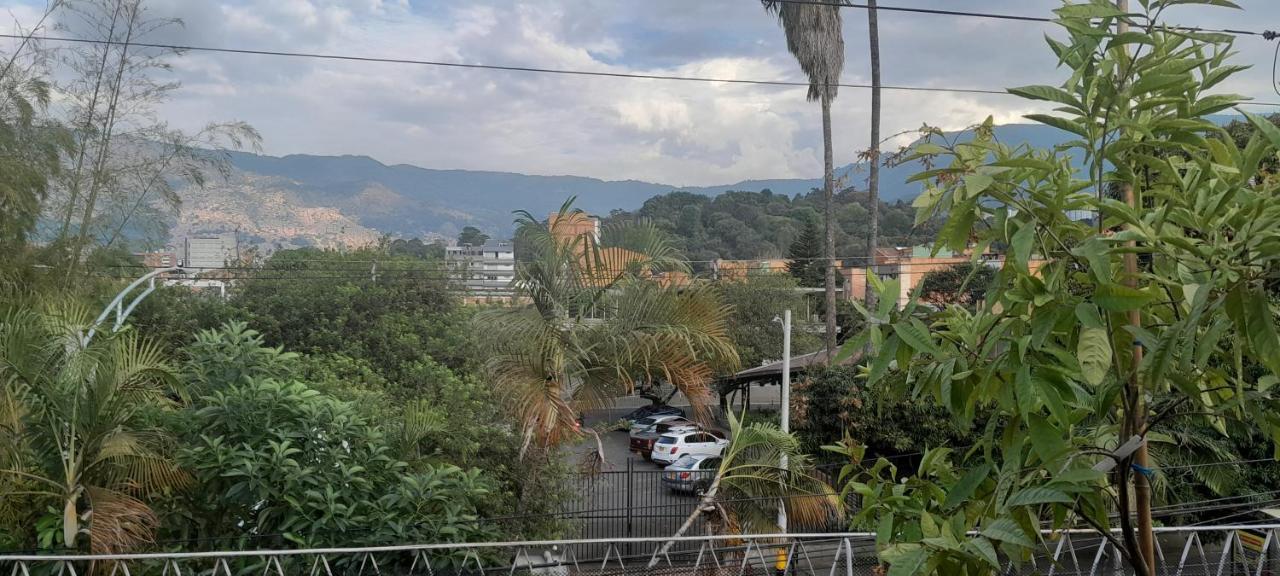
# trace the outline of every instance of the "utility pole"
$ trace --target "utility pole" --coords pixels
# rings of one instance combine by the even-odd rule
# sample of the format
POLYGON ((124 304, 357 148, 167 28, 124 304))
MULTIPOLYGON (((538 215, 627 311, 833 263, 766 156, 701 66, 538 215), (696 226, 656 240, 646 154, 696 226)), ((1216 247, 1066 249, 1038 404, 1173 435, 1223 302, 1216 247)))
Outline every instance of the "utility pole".
POLYGON ((880 65, 877 6, 876 0, 867 0, 867 9, 869 40, 869 52, 871 67, 871 116, 868 185, 868 200, 869 222, 867 242, 867 262, 864 291, 864 302, 867 309, 873 311, 877 308, 877 296, 872 288, 870 275, 876 272, 876 250, 879 240, 878 210, 879 198, 878 190, 879 180, 880 113, 881 108, 880 65))
MULTIPOLYGON (((791 356, 791 332, 792 328, 791 315, 791 310, 787 309, 783 313, 782 319, 783 339, 783 353, 781 371, 780 427, 784 433, 790 433, 790 378, 791 356)), ((781 533, 785 534, 787 530, 787 520, 785 508, 785 502, 781 502, 778 515, 778 524, 781 533)), ((781 469, 785 471, 789 468, 787 454, 782 454, 780 463, 781 469)))
MULTIPOLYGON (((783 337, 783 354, 781 372, 781 388, 780 429, 785 433, 790 433, 790 378, 791 356, 791 310, 787 309, 783 313, 782 321, 783 337)), ((787 534, 788 528, 786 509, 786 502, 785 498, 779 501, 779 505, 777 521, 780 534, 787 534)), ((777 573, 785 576, 789 562, 785 548, 779 548, 776 565, 777 573)), ((781 457, 780 467, 785 474, 788 469, 788 457, 784 452, 781 457)), ((828 350, 829 357, 834 355, 834 350, 828 350)))
MULTIPOLYGON (((1140 471, 1133 475, 1139 550, 1149 575, 1156 573, 1156 562, 1151 505, 1151 491, 1150 478, 1145 474, 1150 467, 1147 443, 1143 441, 1134 455, 1134 462, 1140 471)), ((1135 340, 1132 346, 1131 370, 1128 383, 1132 412, 1127 419, 1131 427, 1130 434, 1143 434, 1146 427, 1146 409, 1142 385, 1137 368, 1141 365, 1143 358, 1142 344, 1135 340)), ((1124 253, 1123 260, 1127 287, 1138 288, 1138 270, 1137 255, 1132 249, 1124 253)), ((1124 183, 1122 187, 1125 201, 1135 211, 1140 208, 1132 183, 1124 183)), ((1141 328, 1141 316, 1139 310, 1130 310, 1128 314, 1128 323, 1136 328, 1141 328)), ((1123 34, 1129 31, 1129 25, 1122 16, 1117 23, 1117 34, 1123 34)), ((1117 9, 1127 14, 1129 10, 1129 0, 1116 0, 1117 9)), ((1130 240, 1128 247, 1136 247, 1136 242, 1130 240)), ((1129 55, 1129 49, 1126 45, 1124 54, 1129 55)))

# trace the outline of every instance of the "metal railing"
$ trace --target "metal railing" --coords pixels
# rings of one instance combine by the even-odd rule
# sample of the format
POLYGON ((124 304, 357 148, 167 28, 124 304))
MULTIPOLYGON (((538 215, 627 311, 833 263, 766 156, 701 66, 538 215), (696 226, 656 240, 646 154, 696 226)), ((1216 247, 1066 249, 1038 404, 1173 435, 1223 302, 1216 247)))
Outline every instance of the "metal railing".
MULTIPOLYGON (((873 533, 694 536, 675 539, 677 546, 661 551, 669 537, 513 542, 413 544, 378 547, 83 555, 52 555, 30 554, 0 556, 0 572, 13 576, 107 574, 114 576, 157 574, 164 576, 203 575, 225 576, 305 574, 309 576, 419 574, 428 576, 514 574, 548 576, 627 574, 734 576, 783 574, 798 576, 868 576, 880 573, 873 533), (587 550, 603 550, 602 554, 586 554, 587 550)), ((1182 576, 1266 575, 1280 573, 1280 524, 1263 525, 1172 528, 1157 528, 1157 575, 1182 576)), ((1007 561, 1000 574, 1042 574, 1048 576, 1128 574, 1120 555, 1110 541, 1088 531, 1044 532, 1040 551, 1028 559, 1007 561)))

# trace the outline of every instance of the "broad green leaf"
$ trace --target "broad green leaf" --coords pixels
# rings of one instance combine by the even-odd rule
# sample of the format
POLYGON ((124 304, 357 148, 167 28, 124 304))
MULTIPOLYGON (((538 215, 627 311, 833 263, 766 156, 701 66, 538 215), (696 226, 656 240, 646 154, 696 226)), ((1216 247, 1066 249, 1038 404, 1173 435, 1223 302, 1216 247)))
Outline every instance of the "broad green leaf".
POLYGON ((970 538, 962 545, 965 549, 969 550, 975 555, 983 559, 987 564, 993 568, 1000 568, 1000 564, 998 555, 993 545, 986 538, 970 538))
POLYGON ((1060 490, 1044 487, 1037 486, 1024 489, 1016 493, 1006 501, 1006 506, 1012 507, 1044 504, 1053 503, 1070 503, 1074 500, 1065 493, 1060 490))
POLYGON ((1048 161, 1030 157, 1018 157, 995 161, 991 166, 1011 168, 1026 168, 1040 170, 1046 172, 1054 170, 1056 165, 1048 161))
POLYGON ((923 154, 936 155, 945 153, 946 149, 932 142, 923 142, 913 147, 912 151, 917 154, 923 154))
POLYGON ((1239 110, 1274 147, 1280 148, 1280 128, 1271 123, 1266 117, 1243 110, 1239 110))
POLYGON ((1072 254, 1084 258, 1088 264, 1090 273, 1098 283, 1109 283, 1112 279, 1110 260, 1107 254, 1107 246, 1095 237, 1092 237, 1072 249, 1072 254))
POLYGON ((877 525, 876 538, 877 544, 882 545, 886 545, 891 542, 893 536, 894 514, 890 513, 884 513, 881 517, 877 525))
POLYGON ((900 341, 899 337, 889 337, 885 341, 883 346, 875 352, 875 356, 872 361, 868 377, 868 384, 874 384, 878 382, 896 356, 900 341))
POLYGON ((939 351, 930 338, 928 330, 919 320, 913 318, 909 323, 899 323, 892 325, 893 329, 902 341, 916 351, 927 353, 937 356, 939 351))
POLYGON ((1029 222, 1023 224, 1015 233, 1011 239, 1012 255, 1014 258, 1013 262, 1020 270, 1027 271, 1034 243, 1036 230, 1034 223, 1029 222))
POLYGON ((1032 547, 1034 544, 1015 521, 1009 518, 1002 517, 996 519, 980 531, 980 534, 991 539, 1023 547, 1032 547))
POLYGON ((891 565, 887 576, 913 576, 924 573, 929 554, 928 549, 918 544, 899 544, 889 548, 882 553, 883 560, 891 565))
POLYGON ((984 462, 968 471, 948 492, 943 507, 949 510, 967 502, 977 488, 991 473, 991 464, 984 462))
POLYGON ((1089 133, 1082 125, 1072 120, 1060 117, 1042 114, 1028 114, 1023 117, 1031 120, 1070 132, 1085 138, 1089 138, 1089 133))
POLYGON ((1086 382, 1093 386, 1098 386, 1104 381, 1112 363, 1112 350, 1106 329, 1096 327, 1086 327, 1081 330, 1077 347, 1077 354, 1081 367, 1082 374, 1086 382))
POLYGON ((1052 476, 1050 484, 1060 489, 1067 490, 1063 485, 1095 484, 1099 481, 1106 479, 1106 474, 1090 468, 1075 468, 1052 476))
POLYGON ((979 195, 993 184, 994 180, 990 175, 978 173, 970 174, 965 177, 965 184, 967 195, 971 198, 979 195))
POLYGON ((1124 312, 1141 308, 1151 302, 1153 298, 1149 293, 1124 285, 1111 283, 1099 285, 1095 289, 1093 301, 1098 305, 1107 310, 1115 312, 1124 312))
POLYGON ((1236 289, 1241 292, 1244 316, 1247 324, 1246 333, 1250 347, 1253 351, 1256 359, 1260 361, 1270 369, 1273 374, 1280 375, 1280 338, 1277 334, 1275 318, 1271 311, 1266 292, 1258 290, 1251 290, 1245 291, 1241 288, 1236 289))
POLYGON ((1028 420, 1028 427, 1033 448, 1044 462, 1052 461, 1065 451, 1066 444, 1063 439, 1061 431, 1048 422, 1045 418, 1033 414, 1028 420))
POLYGON ((1153 44, 1152 37, 1142 32, 1134 31, 1127 31, 1113 36, 1108 45, 1110 47, 1115 47, 1130 44, 1153 44))
POLYGON ((1082 105, 1076 97, 1070 93, 1060 88, 1044 85, 1033 85, 1006 89, 1009 93, 1030 99, 1056 102, 1067 105, 1076 109, 1081 109, 1082 105))
POLYGON ((1104 328, 1105 324, 1094 305, 1081 302, 1075 309, 1075 314, 1077 318, 1085 328, 1104 328))

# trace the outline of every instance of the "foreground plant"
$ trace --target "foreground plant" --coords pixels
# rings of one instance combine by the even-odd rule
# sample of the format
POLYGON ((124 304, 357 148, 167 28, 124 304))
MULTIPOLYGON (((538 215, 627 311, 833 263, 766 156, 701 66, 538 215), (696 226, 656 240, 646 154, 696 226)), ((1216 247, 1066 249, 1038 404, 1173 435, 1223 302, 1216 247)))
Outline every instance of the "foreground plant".
MULTIPOLYGON (((734 534, 794 533, 819 532, 843 521, 843 503, 825 478, 816 471, 809 455, 805 454, 800 441, 774 424, 761 422, 745 424, 729 411, 729 444, 722 455, 714 476, 701 496, 701 502, 676 531, 672 538, 680 538, 701 516, 710 530, 717 526, 719 532, 734 534), (779 524, 783 511, 787 520, 785 530, 779 524)), ((673 540, 665 543, 650 560, 649 567, 653 568, 672 546, 673 540)))
POLYGON ((36 307, 15 307, 0 319, 0 499, 35 518, 42 546, 79 547, 85 540, 94 554, 128 551, 151 541, 158 522, 147 497, 184 484, 189 480, 163 452, 163 434, 147 424, 146 411, 170 406, 177 382, 160 348, 140 338, 136 333, 99 334, 87 346, 80 340, 92 317, 86 308, 66 303, 36 307))
MULTIPOLYGON (((1280 369, 1280 339, 1265 283, 1275 275, 1280 254, 1280 199, 1275 182, 1258 168, 1280 148, 1280 128, 1245 112, 1259 130, 1242 149, 1208 116, 1239 105, 1243 97, 1209 92, 1244 67, 1232 64, 1231 36, 1170 28, 1160 20, 1165 8, 1183 4, 1231 5, 1223 1, 1142 0, 1138 14, 1123 14, 1109 1, 1095 0, 1055 11, 1067 38, 1047 40, 1070 76, 1062 85, 1015 88, 1012 93, 1058 105, 1057 115, 1029 115, 1033 120, 1068 131, 1078 138, 1049 151, 996 142, 990 119, 962 143, 931 136, 914 148, 914 157, 932 168, 913 179, 927 183, 916 203, 919 219, 948 215, 936 247, 981 254, 998 246, 1007 256, 980 310, 951 306, 935 314, 914 302, 899 310, 888 304, 866 311, 870 327, 847 347, 850 353, 869 343, 875 352, 867 373, 868 385, 942 405, 964 423, 985 409, 993 412, 978 443, 964 450, 935 449, 905 483, 887 462, 866 469, 851 463, 845 489, 863 500, 858 522, 876 528, 883 558, 895 573, 992 573, 1002 557, 1024 558, 1041 543, 1041 529, 1090 526, 1118 547, 1134 574, 1153 574, 1132 518, 1149 480, 1130 452, 1117 449, 1134 436, 1154 441, 1170 421, 1204 423, 1222 434, 1261 431, 1280 444, 1280 418, 1275 386, 1280 369), (1107 512, 1110 499, 1120 514, 1118 532, 1107 512), (1088 175, 1082 179, 1072 158, 1083 161, 1088 175), (1114 31, 1120 21, 1130 25, 1129 32, 1114 31)), ((896 294, 896 280, 878 283, 881 294, 896 294)))

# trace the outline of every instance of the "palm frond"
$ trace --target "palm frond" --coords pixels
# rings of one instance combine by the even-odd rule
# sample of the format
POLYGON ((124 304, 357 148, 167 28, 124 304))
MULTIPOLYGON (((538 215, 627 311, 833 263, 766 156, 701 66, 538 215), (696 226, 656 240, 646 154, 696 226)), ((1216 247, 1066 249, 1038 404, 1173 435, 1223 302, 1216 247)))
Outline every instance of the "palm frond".
POLYGON ((767 11, 777 16, 786 36, 788 50, 796 59, 805 75, 809 78, 810 85, 807 97, 811 101, 822 100, 824 88, 829 99, 836 98, 844 63, 844 48, 841 13, 838 3, 833 0, 821 0, 829 4, 781 2, 770 0, 761 0, 767 11))
POLYGON ((136 498, 125 493, 98 487, 90 487, 85 491, 90 504, 90 516, 88 525, 91 552, 95 554, 111 554, 128 552, 154 542, 154 535, 159 522, 153 510, 147 504, 136 498))

